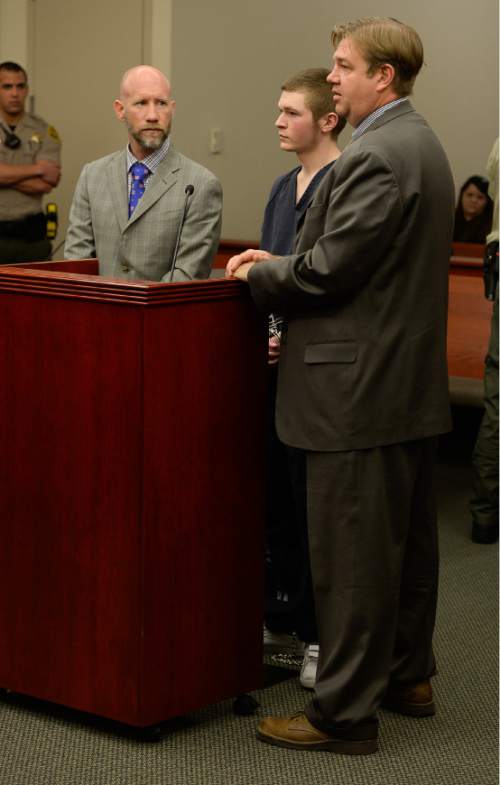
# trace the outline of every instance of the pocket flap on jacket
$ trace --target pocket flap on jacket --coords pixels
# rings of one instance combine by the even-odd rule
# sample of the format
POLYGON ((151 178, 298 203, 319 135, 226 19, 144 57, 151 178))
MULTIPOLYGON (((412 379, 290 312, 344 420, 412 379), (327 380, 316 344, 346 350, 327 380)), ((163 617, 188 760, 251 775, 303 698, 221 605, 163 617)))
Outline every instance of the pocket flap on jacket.
POLYGON ((309 364, 332 363, 350 363, 355 362, 357 355, 357 343, 345 341, 341 342, 314 344, 306 346, 305 353, 305 362, 309 364))

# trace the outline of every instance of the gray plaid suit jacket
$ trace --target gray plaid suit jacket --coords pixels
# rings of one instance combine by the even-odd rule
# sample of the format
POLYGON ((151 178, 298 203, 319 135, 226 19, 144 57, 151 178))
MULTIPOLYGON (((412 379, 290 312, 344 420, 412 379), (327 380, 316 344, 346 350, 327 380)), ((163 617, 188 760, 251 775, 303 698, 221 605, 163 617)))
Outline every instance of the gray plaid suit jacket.
POLYGON ((70 213, 64 255, 66 259, 99 258, 101 275, 136 280, 168 280, 177 236, 185 201, 185 186, 191 183, 194 187, 181 237, 173 280, 178 281, 209 277, 212 264, 219 242, 222 206, 222 189, 216 177, 205 168, 170 148, 156 172, 131 218, 128 218, 128 193, 126 149, 84 165, 77 184, 70 213))

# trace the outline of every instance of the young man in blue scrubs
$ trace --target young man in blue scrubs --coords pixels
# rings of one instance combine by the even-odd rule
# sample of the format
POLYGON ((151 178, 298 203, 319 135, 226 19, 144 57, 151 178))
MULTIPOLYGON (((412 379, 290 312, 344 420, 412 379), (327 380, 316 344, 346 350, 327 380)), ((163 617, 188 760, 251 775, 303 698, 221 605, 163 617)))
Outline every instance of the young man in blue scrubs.
MULTIPOLYGON (((279 314, 272 314, 270 318, 269 353, 268 494, 268 515, 266 572, 267 582, 264 644, 266 652, 285 652, 304 655, 300 678, 302 685, 307 688, 314 687, 319 650, 309 560, 305 484, 305 460, 304 453, 286 446, 277 437, 274 421, 277 369, 283 320, 279 314)), ((340 155, 337 139, 346 122, 335 113, 330 85, 326 82, 328 68, 313 68, 301 72, 284 82, 278 105, 279 113, 276 123, 281 150, 295 153, 300 164, 274 182, 265 211, 260 248, 278 256, 293 254, 295 239, 318 185, 340 155)))

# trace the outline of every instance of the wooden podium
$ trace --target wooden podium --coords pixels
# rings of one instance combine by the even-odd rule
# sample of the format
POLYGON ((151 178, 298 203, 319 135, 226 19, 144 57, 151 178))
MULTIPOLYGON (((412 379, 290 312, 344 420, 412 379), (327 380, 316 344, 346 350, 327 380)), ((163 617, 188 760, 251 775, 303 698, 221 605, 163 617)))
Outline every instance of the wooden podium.
POLYGON ((266 359, 266 319, 255 310, 246 287, 236 280, 211 280, 174 284, 123 281, 99 277, 97 260, 0 267, 0 630, 0 687, 144 728, 261 685, 262 666, 264 463, 266 359))

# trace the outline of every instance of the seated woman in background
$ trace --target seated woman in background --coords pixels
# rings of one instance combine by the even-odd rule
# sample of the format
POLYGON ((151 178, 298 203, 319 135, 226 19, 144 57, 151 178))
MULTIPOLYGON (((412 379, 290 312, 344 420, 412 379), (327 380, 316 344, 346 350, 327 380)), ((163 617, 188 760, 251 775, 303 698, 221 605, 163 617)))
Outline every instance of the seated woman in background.
POLYGON ((493 203, 488 194, 488 179, 475 175, 468 178, 461 188, 456 209, 453 242, 476 243, 485 244, 487 235, 491 229, 493 210, 493 203))

